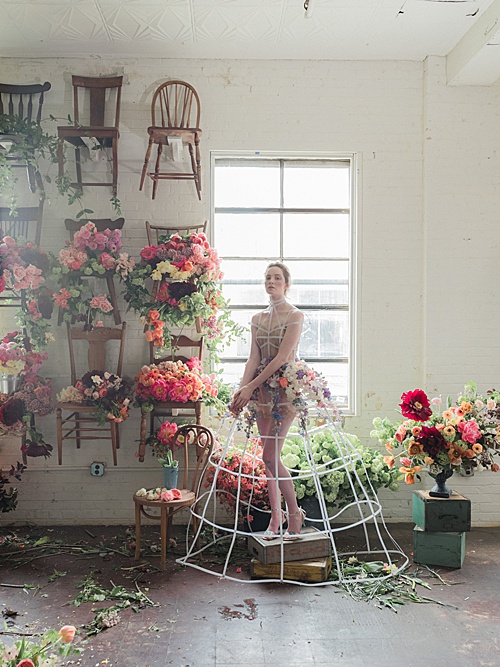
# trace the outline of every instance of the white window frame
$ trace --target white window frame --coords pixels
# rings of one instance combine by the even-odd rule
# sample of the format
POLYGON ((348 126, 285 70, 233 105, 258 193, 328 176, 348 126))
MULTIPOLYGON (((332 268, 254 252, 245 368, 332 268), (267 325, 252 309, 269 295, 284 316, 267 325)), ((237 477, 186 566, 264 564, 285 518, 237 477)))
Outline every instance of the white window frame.
MULTIPOLYGON (((215 205, 214 196, 214 171, 216 161, 221 159, 244 158, 253 158, 293 160, 342 160, 350 162, 350 218, 351 224, 349 270, 349 319, 350 327, 348 408, 342 408, 342 414, 346 416, 356 416, 358 412, 359 401, 358 392, 359 381, 358 374, 359 365, 358 360, 359 347, 358 338, 358 329, 360 317, 358 312, 359 294, 358 265, 358 221, 359 215, 358 190, 360 186, 360 157, 358 153, 352 152, 293 152, 259 151, 227 151, 211 150, 210 155, 210 216, 209 237, 212 244, 214 240, 215 205)), ((222 270, 224 270, 224 263, 222 257, 222 270)))

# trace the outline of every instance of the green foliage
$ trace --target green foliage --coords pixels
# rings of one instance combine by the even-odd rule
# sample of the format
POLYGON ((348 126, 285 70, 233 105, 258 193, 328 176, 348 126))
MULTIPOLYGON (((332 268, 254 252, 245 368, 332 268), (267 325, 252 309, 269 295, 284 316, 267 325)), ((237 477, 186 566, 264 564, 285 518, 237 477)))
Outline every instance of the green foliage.
MULTIPOLYGON (((371 484, 375 493, 380 487, 396 491, 402 478, 398 470, 389 468, 384 461, 383 454, 362 443, 356 435, 345 434, 351 444, 353 452, 352 461, 346 464, 342 459, 340 450, 332 431, 324 430, 313 435, 310 443, 314 465, 319 474, 321 487, 328 508, 342 508, 355 501, 354 489, 358 496, 362 494, 358 477, 365 488, 369 489, 371 484)), ((314 478, 307 474, 311 468, 301 436, 288 435, 281 452, 283 464, 291 471, 298 500, 317 497, 317 490, 314 478)), ((349 459, 344 451, 344 461, 349 459)))

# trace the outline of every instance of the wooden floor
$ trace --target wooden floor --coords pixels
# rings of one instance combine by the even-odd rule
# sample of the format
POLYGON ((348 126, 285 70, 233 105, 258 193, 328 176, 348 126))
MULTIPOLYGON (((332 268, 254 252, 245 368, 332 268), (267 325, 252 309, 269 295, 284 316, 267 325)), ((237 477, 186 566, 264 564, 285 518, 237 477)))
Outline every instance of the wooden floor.
MULTIPOLYGON (((71 623, 79 628, 77 642, 86 648, 83 654, 66 665, 121 667, 203 667, 235 665, 285 667, 299 665, 393 667, 460 667, 500 665, 500 528, 475 528, 467 536, 467 554, 462 570, 439 569, 448 585, 431 578, 432 591, 420 590, 421 594, 440 601, 444 605, 407 603, 395 613, 371 603, 357 602, 335 586, 311 588, 287 584, 236 583, 176 565, 175 558, 183 553, 182 539, 170 553, 167 572, 157 571, 159 538, 157 526, 145 527, 145 556, 139 569, 133 558, 133 533, 125 527, 18 527, 6 525, 5 517, 0 528, 0 608, 7 623, 1 639, 9 645, 23 633, 33 633, 71 623), (81 589, 77 587, 90 572, 104 589, 121 584, 131 591, 142 591, 159 606, 148 606, 135 613, 129 608, 119 614, 119 623, 86 640, 82 626, 95 618, 94 610, 109 606, 112 602, 87 602, 78 607, 70 604, 81 589), (18 567, 13 557, 29 561, 18 567)), ((412 525, 398 524, 390 526, 392 534, 407 553, 411 553, 412 525)), ((243 552, 233 566, 246 573, 249 563, 243 552)))

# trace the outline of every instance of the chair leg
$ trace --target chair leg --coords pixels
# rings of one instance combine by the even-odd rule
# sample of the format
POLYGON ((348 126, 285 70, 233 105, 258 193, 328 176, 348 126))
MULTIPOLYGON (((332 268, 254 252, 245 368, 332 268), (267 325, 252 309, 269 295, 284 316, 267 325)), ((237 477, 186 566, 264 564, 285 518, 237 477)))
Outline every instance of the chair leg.
POLYGON ((167 538, 167 528, 168 520, 167 513, 168 511, 166 506, 162 506, 160 510, 160 515, 161 533, 160 537, 161 541, 161 558, 160 565, 162 570, 165 571, 166 569, 167 538))
POLYGON ((64 175, 64 148, 63 144, 64 140, 63 139, 59 139, 58 144, 57 155, 58 153, 58 175, 61 179, 64 175))
POLYGON ((63 442, 62 423, 62 411, 59 407, 56 410, 56 421, 57 433, 58 455, 58 464, 62 466, 62 446, 63 442))
POLYGON ((141 530, 141 507, 137 502, 135 505, 135 560, 140 560, 140 552, 141 530))
POLYGON ((76 441, 77 449, 81 449, 81 441, 80 434, 81 436, 80 427, 80 423, 79 419, 80 415, 79 413, 75 413, 75 421, 76 437, 76 441))
POLYGON ((76 146, 78 147, 75 147, 75 162, 76 166, 77 182, 80 189, 82 189, 82 182, 81 161, 81 156, 80 147, 76 146))
POLYGON ((106 277, 106 281, 110 298, 111 303, 113 307, 113 313, 114 321, 116 325, 121 325, 121 319, 117 301, 116 297, 116 293, 115 289, 113 276, 108 274, 106 277))
POLYGON ((160 166, 160 161, 163 150, 163 146, 160 142, 158 145, 157 156, 155 166, 155 170, 153 180, 153 186, 152 199, 154 200, 156 196, 156 193, 158 185, 160 166))
POLYGON ((146 420, 146 414, 141 408, 140 426, 140 430, 139 453, 139 461, 142 462, 144 461, 145 452, 146 444, 146 429, 147 425, 146 420))
POLYGON ((112 445, 113 465, 117 467, 117 426, 116 422, 112 421, 110 423, 111 437, 112 445))
POLYGON ((118 450, 120 447, 120 430, 118 425, 117 424, 116 433, 116 449, 118 450))
POLYGON ((197 167, 196 172, 196 176, 195 181, 197 185, 198 196, 201 201, 201 193, 202 189, 201 178, 201 159, 199 146, 200 142, 199 137, 195 134, 195 140, 196 162, 197 167))
POLYGON ((139 190, 141 191, 143 187, 145 178, 146 176, 149 162, 153 143, 153 139, 154 138, 150 137, 147 150, 146 153, 143 167, 141 175, 140 186, 139 190))
MULTIPOLYGON (((117 197, 118 166, 118 154, 117 150, 118 144, 118 138, 113 136, 112 141, 112 169, 113 187, 113 196, 117 197)), ((120 323, 115 321, 118 325, 120 323)))

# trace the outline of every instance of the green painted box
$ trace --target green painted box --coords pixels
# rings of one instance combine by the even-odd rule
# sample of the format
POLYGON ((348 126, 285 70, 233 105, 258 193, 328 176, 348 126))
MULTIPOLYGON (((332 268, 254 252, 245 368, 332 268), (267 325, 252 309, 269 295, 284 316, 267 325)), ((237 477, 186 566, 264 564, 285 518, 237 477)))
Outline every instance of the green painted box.
POLYGON ((458 568, 462 566, 465 556, 465 532, 427 532, 415 525, 413 536, 413 545, 414 553, 413 558, 414 562, 428 565, 458 568))
POLYGON ((412 510, 412 514, 413 522, 420 528, 428 532, 457 532, 470 531, 471 527, 471 501, 458 493, 454 491, 449 499, 430 497, 428 491, 415 491, 413 495, 412 510))

